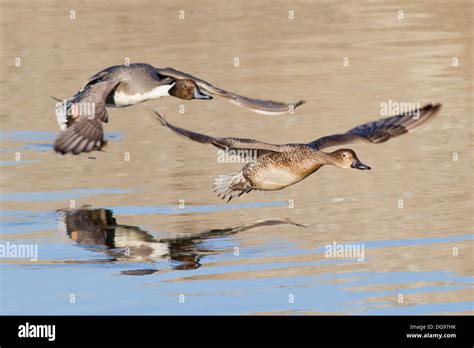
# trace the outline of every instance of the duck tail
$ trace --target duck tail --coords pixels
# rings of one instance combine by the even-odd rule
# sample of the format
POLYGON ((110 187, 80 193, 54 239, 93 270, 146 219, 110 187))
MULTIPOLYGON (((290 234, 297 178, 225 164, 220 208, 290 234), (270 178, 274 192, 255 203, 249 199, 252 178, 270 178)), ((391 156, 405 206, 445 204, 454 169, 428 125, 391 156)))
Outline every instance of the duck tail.
POLYGON ((240 172, 236 174, 225 175, 221 175, 215 178, 213 186, 214 190, 217 194, 217 195, 223 199, 228 198, 227 203, 233 198, 237 196, 240 196, 253 190, 250 184, 245 178, 241 172, 240 172))

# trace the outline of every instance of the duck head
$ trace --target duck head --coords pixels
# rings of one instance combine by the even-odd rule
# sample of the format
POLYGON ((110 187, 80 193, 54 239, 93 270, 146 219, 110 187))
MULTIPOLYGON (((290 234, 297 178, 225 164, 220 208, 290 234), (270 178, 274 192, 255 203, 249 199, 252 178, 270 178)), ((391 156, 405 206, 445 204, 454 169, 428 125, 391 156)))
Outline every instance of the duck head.
POLYGON ((332 163, 336 166, 342 168, 352 168, 362 170, 370 170, 371 167, 361 162, 354 151, 350 149, 340 149, 331 153, 332 163))
POLYGON ((182 80, 177 80, 173 86, 168 93, 172 96, 182 99, 186 100, 199 99, 212 99, 212 97, 202 92, 194 80, 184 79, 182 80))

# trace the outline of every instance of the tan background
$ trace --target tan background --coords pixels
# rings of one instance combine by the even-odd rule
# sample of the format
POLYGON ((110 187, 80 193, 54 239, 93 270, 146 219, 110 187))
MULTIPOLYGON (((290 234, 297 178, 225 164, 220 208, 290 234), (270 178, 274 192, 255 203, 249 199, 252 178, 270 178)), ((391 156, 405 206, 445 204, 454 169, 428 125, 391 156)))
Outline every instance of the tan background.
MULTIPOLYGON (((66 97, 72 95, 89 76, 107 66, 124 63, 124 59, 182 70, 243 95, 292 102, 302 98, 308 100, 294 115, 272 117, 254 114, 217 98, 210 102, 194 101, 188 102, 167 98, 121 109, 109 109, 110 121, 105 131, 122 133, 124 139, 110 142, 107 152, 86 156, 61 156, 51 152, 22 151, 22 159, 41 161, 2 167, 1 189, 5 192, 28 191, 45 192, 84 188, 126 188, 133 193, 79 198, 77 203, 109 208, 119 205, 177 205, 182 198, 189 205, 221 204, 210 188, 214 176, 238 171, 239 164, 218 164, 215 149, 177 137, 154 121, 150 109, 157 108, 178 126, 214 135, 248 137, 272 143, 309 141, 380 117, 380 103, 391 101, 444 104, 439 117, 417 133, 401 137, 380 145, 353 145, 360 159, 374 168, 370 171, 354 171, 327 167, 298 184, 278 192, 247 194, 234 203, 284 201, 293 200, 296 208, 278 207, 170 215, 128 215, 120 217, 121 224, 147 226, 150 231, 162 230, 171 234, 247 224, 259 219, 286 218, 311 227, 303 230, 290 227, 271 227, 244 232, 236 237, 243 248, 248 245, 264 247, 270 241, 293 243, 307 254, 293 256, 295 262, 320 259, 310 251, 326 243, 456 236, 472 233, 473 219, 472 1, 343 2, 263 1, 143 1, 131 3, 122 1, 87 2, 59 1, 17 2, 1 1, 1 100, 0 120, 3 131, 26 130, 58 132, 51 95, 66 97), (295 20, 288 20, 288 10, 295 10, 295 20), (343 57, 349 57, 350 67, 342 67, 343 57), (179 104, 185 104, 186 114, 178 114, 179 104), (21 57, 21 67, 14 67, 15 57, 21 57), (404 199, 404 209, 397 209, 398 199, 404 199), (178 19, 178 11, 185 10, 185 20, 178 19), (233 67, 233 58, 239 57, 240 67, 233 67), (404 20, 397 19, 399 9, 404 11, 404 20), (131 162, 124 162, 125 153, 130 152, 131 162), (69 11, 75 10, 76 19, 69 19, 69 11), (457 68, 452 65, 454 56, 460 60, 457 68), (459 161, 452 160, 454 151, 459 154, 459 161)), ((261 272, 226 273, 230 279, 281 276, 352 271, 447 271, 466 276, 473 276, 472 241, 465 242, 372 249, 369 262, 341 266, 297 267, 261 272), (454 245, 461 249, 459 257, 451 256, 454 245)), ((3 209, 52 210, 67 207, 68 201, 2 202, 3 209)), ((461 293, 454 291, 440 292, 439 297, 423 296, 420 301, 473 301, 472 289, 461 293)), ((13 152, 0 153, 0 161, 13 161, 13 152)), ((15 147, 19 144, 2 139, 1 148, 15 147)), ((269 263, 280 261, 269 252, 269 263)))

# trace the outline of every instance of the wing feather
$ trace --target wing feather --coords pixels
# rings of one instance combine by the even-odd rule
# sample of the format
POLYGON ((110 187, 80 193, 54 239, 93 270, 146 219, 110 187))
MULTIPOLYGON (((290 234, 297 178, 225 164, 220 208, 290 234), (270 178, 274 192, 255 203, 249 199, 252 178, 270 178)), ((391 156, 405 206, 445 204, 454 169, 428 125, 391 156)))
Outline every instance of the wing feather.
POLYGON ((219 137, 214 137, 181 128, 170 124, 158 111, 153 111, 160 123, 174 132, 179 135, 200 143, 207 144, 211 144, 218 148, 228 150, 258 150, 258 157, 269 152, 282 152, 288 150, 287 145, 275 145, 251 139, 226 137, 227 138, 219 137))
POLYGON ((405 113, 399 115, 381 119, 358 126, 350 130, 345 133, 326 136, 307 144, 307 145, 319 150, 330 147, 340 145, 362 141, 373 143, 382 143, 392 138, 411 131, 422 124, 431 119, 437 114, 441 107, 441 104, 429 104, 421 108, 405 113))
POLYGON ((219 88, 204 80, 198 78, 186 73, 168 67, 163 69, 156 68, 159 75, 171 77, 177 79, 187 79, 194 80, 199 87, 200 88, 207 92, 227 99, 234 104, 238 106, 252 111, 257 113, 269 115, 275 115, 291 113, 299 106, 305 103, 305 100, 300 100, 294 103, 286 103, 268 100, 264 100, 245 97, 229 91, 219 88))

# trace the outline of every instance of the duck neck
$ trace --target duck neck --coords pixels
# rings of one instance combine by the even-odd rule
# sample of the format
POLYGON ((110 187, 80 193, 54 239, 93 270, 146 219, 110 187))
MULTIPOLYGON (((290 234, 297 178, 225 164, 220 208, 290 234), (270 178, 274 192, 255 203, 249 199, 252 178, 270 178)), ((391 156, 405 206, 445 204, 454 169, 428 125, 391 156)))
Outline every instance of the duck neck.
POLYGON ((335 165, 335 162, 333 157, 331 153, 321 152, 323 151, 317 151, 315 155, 316 161, 317 161, 319 165, 335 165))
POLYGON ((167 92, 168 96, 172 96, 176 97, 177 92, 176 83, 174 82, 167 85, 166 85, 168 88, 167 92))
POLYGON ((323 152, 319 151, 315 151, 308 157, 307 168, 308 170, 307 175, 313 173, 321 168, 322 166, 330 164, 330 165, 334 165, 334 163, 330 155, 330 154, 323 152))

